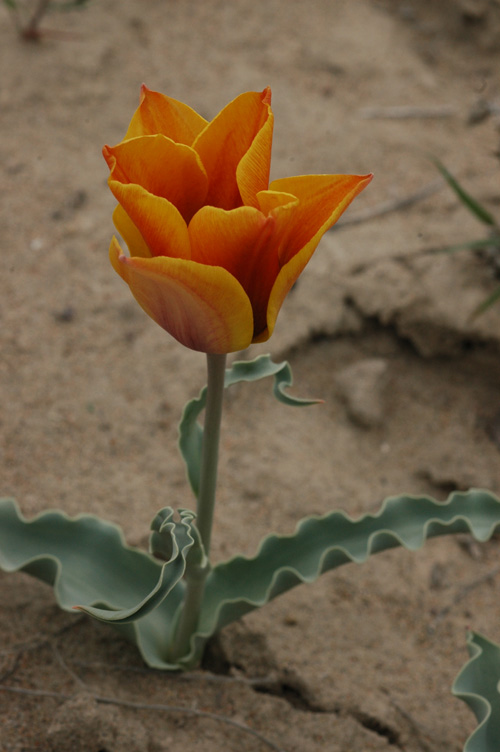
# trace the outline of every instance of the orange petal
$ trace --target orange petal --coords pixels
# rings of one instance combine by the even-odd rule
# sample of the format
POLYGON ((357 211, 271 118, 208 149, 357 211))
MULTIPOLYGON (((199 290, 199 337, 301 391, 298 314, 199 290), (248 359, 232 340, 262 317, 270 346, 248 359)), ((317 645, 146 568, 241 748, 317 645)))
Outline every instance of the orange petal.
POLYGON ((127 245, 131 256, 147 258, 151 258, 152 255, 143 237, 122 206, 118 204, 113 213, 113 222, 118 232, 127 245))
POLYGON ((125 136, 125 140, 145 135, 163 134, 178 143, 191 145, 197 136, 208 122, 188 106, 181 102, 149 89, 144 84, 141 88, 140 104, 133 116, 125 136))
POLYGON ((269 105, 267 118, 257 133, 249 148, 240 161, 236 170, 236 180, 244 205, 258 207, 257 194, 267 189, 269 182, 274 117, 269 105))
MULTIPOLYGON (((270 92, 267 88, 263 93, 250 92, 240 95, 223 109, 206 127, 194 141, 193 146, 199 154, 209 177, 209 186, 206 203, 224 209, 231 209, 242 205, 243 201, 238 185, 236 175, 238 165, 250 148, 256 137, 272 116, 270 108, 270 92)), ((246 196, 252 196, 259 190, 267 188, 269 168, 268 160, 271 155, 266 156, 266 150, 270 144, 270 125, 257 141, 253 151, 241 169, 240 179, 246 196)))
POLYGON ((275 223, 274 236, 274 251, 280 268, 281 266, 281 259, 286 250, 290 234, 294 227, 294 217, 299 203, 298 199, 290 194, 267 190, 257 193, 257 200, 260 208, 264 215, 272 217, 275 223))
POLYGON ((300 275, 313 254, 323 234, 339 217, 353 199, 370 181, 372 175, 366 176, 309 176, 273 181, 272 186, 295 191, 295 195, 302 194, 297 213, 299 220, 294 216, 293 233, 282 250, 280 261, 283 265, 276 279, 270 295, 267 313, 267 328, 254 338, 254 342, 265 342, 272 334, 279 311, 288 293, 300 275), (312 178, 320 189, 316 191, 317 205, 305 188, 310 190, 312 178), (312 216, 308 219, 302 210, 305 203, 312 216), (296 245, 309 235, 307 242, 297 250, 296 245), (302 227, 302 222, 306 223, 306 229, 302 227))
POLYGON ((134 297, 148 315, 182 344, 192 349, 208 353, 221 354, 244 349, 250 344, 253 334, 253 320, 250 302, 242 287, 230 273, 219 267, 207 266, 183 259, 159 257, 150 259, 124 257, 117 241, 113 238, 110 248, 110 260, 115 269, 129 286, 134 297))
POLYGON ((294 213, 293 225, 291 229, 289 242, 283 250, 280 261, 283 266, 312 239, 318 235, 318 241, 322 234, 334 224, 352 201, 372 179, 371 175, 362 176, 348 175, 311 175, 274 180, 270 186, 271 190, 289 193, 297 197, 299 202, 294 213))
POLYGON ((180 258, 190 258, 189 240, 186 223, 175 206, 165 199, 152 195, 139 185, 133 184, 124 185, 117 181, 109 179, 108 183, 112 192, 147 245, 152 256, 170 256, 180 258))
POLYGON ((121 143, 114 147, 104 146, 103 154, 111 171, 111 178, 124 184, 133 183, 140 185, 150 193, 167 199, 176 207, 187 222, 203 204, 207 192, 208 182, 206 174, 198 154, 190 147, 176 143, 162 135, 156 135, 135 138, 121 143))
POLYGON ((278 255, 275 245, 275 221, 272 216, 267 218, 259 211, 251 207, 242 207, 229 211, 218 208, 205 206, 193 218, 188 228, 193 261, 223 267, 240 283, 251 301, 253 312, 255 331, 260 332, 266 325, 267 306, 269 295, 279 270, 278 255))
POLYGON ((269 213, 274 212, 274 216, 280 212, 275 212, 276 209, 280 210, 282 207, 297 206, 299 202, 296 196, 289 193, 280 192, 273 190, 262 190, 256 196, 258 208, 267 216, 269 213))
POLYGON ((304 247, 303 252, 295 255, 281 270, 278 275, 271 292, 269 299, 267 313, 267 326, 259 333, 254 337, 253 342, 257 343, 266 341, 272 335, 280 309, 286 297, 302 272, 317 246, 319 241, 312 241, 304 247))

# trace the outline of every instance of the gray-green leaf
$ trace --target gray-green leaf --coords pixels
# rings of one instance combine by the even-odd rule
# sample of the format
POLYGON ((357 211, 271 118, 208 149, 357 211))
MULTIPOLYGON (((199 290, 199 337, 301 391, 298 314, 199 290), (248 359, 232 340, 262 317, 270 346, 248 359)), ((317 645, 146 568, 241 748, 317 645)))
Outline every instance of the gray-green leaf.
MULTIPOLYGON (((153 610, 142 609, 142 617, 130 623, 110 623, 137 645, 145 661, 151 666, 163 669, 189 668, 195 664, 207 639, 219 629, 298 584, 313 581, 322 573, 349 562, 363 563, 374 553, 399 546, 415 551, 430 537, 455 533, 471 533, 478 541, 486 541, 500 526, 500 500, 487 491, 473 490, 466 493, 453 493, 444 504, 427 497, 400 496, 387 499, 378 514, 368 514, 354 520, 342 511, 304 519, 293 534, 285 536, 271 535, 263 540, 257 554, 250 558, 239 556, 219 564, 209 573, 197 633, 192 636, 190 653, 173 662, 168 657, 176 620, 184 595, 184 583, 177 582, 153 610)), ((0 567, 7 571, 23 570, 53 585, 56 597, 62 608, 69 611, 76 605, 126 611, 135 609, 146 601, 149 593, 155 599, 163 565, 147 553, 126 545, 118 527, 88 515, 72 519, 57 511, 46 512, 30 521, 24 519, 12 499, 0 500, 0 567)))
POLYGON ((464 666, 455 680, 452 690, 453 694, 467 703, 476 716, 479 725, 466 742, 463 752, 498 752, 500 745, 500 695, 499 691, 500 675, 500 646, 490 641, 479 633, 469 632, 467 636, 467 644, 471 658, 464 666))
MULTIPOLYGON (((319 403, 319 400, 306 400, 293 397, 286 392, 287 388, 292 385, 292 375, 290 365, 285 361, 277 364, 272 361, 269 355, 261 355, 251 361, 239 361, 234 363, 231 368, 226 369, 224 384, 225 388, 241 382, 250 382, 273 376, 274 380, 273 392, 276 398, 281 402, 290 406, 306 406, 319 403)), ((179 426, 179 447, 186 465, 188 478, 192 489, 196 497, 198 496, 203 433, 203 429, 197 419, 205 407, 206 399, 206 387, 203 387, 198 397, 189 401, 185 406, 179 426)))

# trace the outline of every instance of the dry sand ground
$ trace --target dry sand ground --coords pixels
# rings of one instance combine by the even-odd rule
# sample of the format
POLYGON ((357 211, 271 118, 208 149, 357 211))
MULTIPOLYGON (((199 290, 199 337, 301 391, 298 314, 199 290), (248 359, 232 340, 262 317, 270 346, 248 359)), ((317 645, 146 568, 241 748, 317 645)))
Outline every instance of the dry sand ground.
MULTIPOLYGON (((0 464, 2 495, 16 496, 26 516, 56 505, 71 514, 90 510, 122 525, 130 543, 145 544, 149 522, 159 507, 191 505, 176 445, 176 427, 183 404, 204 383, 204 358, 179 346, 141 312, 107 262, 113 204, 100 145, 120 141, 136 103, 141 82, 186 102, 209 118, 241 91, 272 85, 276 118, 273 177, 316 172, 375 172, 375 181, 349 210, 344 227, 329 233, 285 306, 267 350, 292 362, 297 394, 323 397, 325 404, 299 412, 274 403, 267 384, 237 388, 228 400, 224 418, 220 492, 214 535, 214 557, 253 552, 260 538, 271 531, 290 532, 301 517, 340 507, 351 513, 374 511, 385 496, 404 491, 444 497, 450 490, 477 485, 500 493, 500 305, 472 323, 468 314, 495 286, 493 266, 472 253, 434 256, 424 252, 432 247, 484 236, 484 230, 440 183, 426 153, 436 155, 499 217, 500 6, 498 1, 250 0, 101 0, 78 12, 47 17, 42 27, 63 32, 29 44, 18 39, 5 6, 0 8, 0 165, 2 231, 0 464), (400 209, 396 203, 426 188, 433 193, 400 209), (392 107, 411 107, 410 117, 387 118, 392 107), (396 202, 391 212, 378 215, 385 202, 396 202)), ((416 555, 394 550, 361 567, 345 567, 283 597, 224 632, 205 670, 183 677, 146 671, 134 648, 97 623, 59 611, 49 588, 21 574, 0 576, 1 683, 61 694, 50 698, 1 692, 1 752, 177 752, 181 750, 260 752, 270 744, 220 720, 95 702, 91 694, 148 704, 164 704, 213 713, 249 726, 284 752, 459 751, 475 723, 470 711, 448 692, 454 677, 466 658, 464 638, 468 624, 498 641, 498 576, 479 580, 498 566, 499 540, 480 546, 465 539, 437 539, 416 555), (461 599, 465 584, 479 582, 461 599)))

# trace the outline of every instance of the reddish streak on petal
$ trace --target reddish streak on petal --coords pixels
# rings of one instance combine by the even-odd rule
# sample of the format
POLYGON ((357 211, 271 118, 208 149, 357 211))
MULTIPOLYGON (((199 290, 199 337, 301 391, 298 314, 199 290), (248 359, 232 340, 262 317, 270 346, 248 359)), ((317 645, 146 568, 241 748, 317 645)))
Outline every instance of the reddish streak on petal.
POLYGON ((252 304, 255 331, 259 331, 266 325, 267 307, 269 295, 279 270, 277 247, 277 240, 275 235, 276 223, 274 217, 266 217, 259 211, 251 207, 242 207, 229 211, 213 207, 203 207, 193 218, 188 228, 191 246, 192 260, 224 268, 242 285, 252 304))
MULTIPOLYGON (((316 227, 310 225, 307 234, 312 235, 306 243, 294 253, 290 254, 290 249, 294 249, 297 236, 291 235, 286 252, 282 254, 281 263, 285 258, 285 262, 275 280, 269 299, 267 315, 267 325, 254 341, 262 342, 268 339, 272 334, 279 311, 288 293, 311 258, 325 231, 334 224, 351 202, 372 179, 371 175, 365 176, 306 176, 304 184, 308 183, 310 178, 324 178, 320 183, 327 184, 327 178, 333 178, 333 191, 330 195, 330 202, 329 213, 323 205, 315 215, 316 221, 316 227), (344 185, 343 191, 337 191, 339 182, 344 185)), ((291 189, 293 181, 299 181, 298 177, 274 182, 273 186, 291 189)), ((319 199, 324 198, 323 191, 319 190, 319 199)), ((308 207, 312 211, 311 202, 308 207)))
POLYGON ((296 196, 299 200, 293 215, 290 231, 289 242, 283 250, 280 260, 281 265, 285 264, 309 242, 320 230, 324 232, 335 223, 351 202, 371 180, 372 176, 340 175, 309 175, 275 180, 271 183, 270 190, 286 192, 296 196))

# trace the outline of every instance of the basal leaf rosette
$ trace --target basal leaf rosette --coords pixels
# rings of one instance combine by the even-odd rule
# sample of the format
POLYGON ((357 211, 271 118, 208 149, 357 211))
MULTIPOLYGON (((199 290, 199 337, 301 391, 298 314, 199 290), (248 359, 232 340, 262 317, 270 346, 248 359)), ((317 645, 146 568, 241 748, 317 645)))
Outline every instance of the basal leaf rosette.
POLYGON ((273 121, 270 90, 245 93, 235 98, 209 123, 185 104, 142 86, 140 103, 122 143, 102 150, 110 169, 109 186, 119 204, 114 213, 114 224, 130 251, 125 256, 116 238, 111 241, 110 256, 113 265, 146 313, 187 348, 218 355, 240 350, 255 342, 263 342, 271 336, 283 301, 311 257, 325 231, 329 229, 370 180, 372 175, 313 175, 278 179, 269 184, 273 121))

